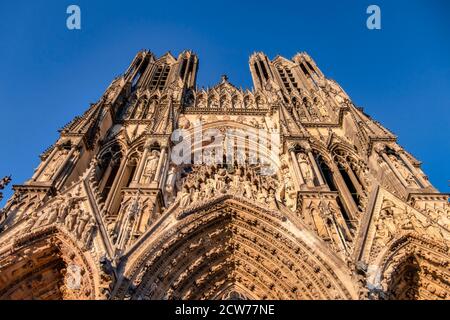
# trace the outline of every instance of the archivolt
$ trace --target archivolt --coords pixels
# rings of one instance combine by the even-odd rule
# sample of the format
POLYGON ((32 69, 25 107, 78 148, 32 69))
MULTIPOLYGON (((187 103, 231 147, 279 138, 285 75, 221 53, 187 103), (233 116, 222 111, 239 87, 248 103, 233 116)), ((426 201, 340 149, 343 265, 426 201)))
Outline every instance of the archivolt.
POLYGON ((352 299, 351 294, 330 266, 316 253, 289 230, 285 222, 276 217, 229 199, 186 217, 158 236, 158 242, 145 244, 145 248, 125 274, 126 279, 117 290, 115 298, 150 299, 221 299, 230 294, 237 295, 250 299, 352 299))
POLYGON ((0 299, 87 299, 91 300, 101 298, 99 282, 96 277, 98 273, 92 260, 79 249, 74 239, 56 226, 49 226, 16 238, 12 244, 6 247, 6 251, 0 252, 0 299), (68 281, 72 281, 73 287, 68 286, 68 281))
POLYGON ((450 277, 449 264, 450 258, 448 252, 448 248, 442 244, 414 233, 408 233, 395 240, 382 252, 377 260, 375 269, 378 269, 378 280, 374 274, 372 281, 375 282, 375 287, 380 287, 383 291, 383 298, 388 299, 448 299, 450 296, 450 277))

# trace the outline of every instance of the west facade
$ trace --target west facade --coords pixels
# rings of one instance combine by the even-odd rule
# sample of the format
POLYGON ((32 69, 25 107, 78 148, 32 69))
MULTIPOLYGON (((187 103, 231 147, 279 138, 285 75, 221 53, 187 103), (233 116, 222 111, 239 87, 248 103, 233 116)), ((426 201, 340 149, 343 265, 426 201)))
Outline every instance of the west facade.
POLYGON ((324 75, 309 55, 300 53, 289 59, 278 56, 271 60, 262 52, 250 56, 250 69, 254 84, 253 91, 238 89, 225 77, 213 88, 200 89, 195 86, 199 60, 193 52, 187 50, 176 57, 168 53, 159 58, 148 51, 140 51, 125 73, 113 81, 99 101, 60 130, 59 140, 41 155, 41 163, 31 178, 22 185, 14 185, 14 196, 8 201, 0 216, 0 299, 380 299, 450 299, 450 209, 447 196, 434 189, 420 167, 420 162, 398 144, 396 136, 354 104, 339 84, 324 75))

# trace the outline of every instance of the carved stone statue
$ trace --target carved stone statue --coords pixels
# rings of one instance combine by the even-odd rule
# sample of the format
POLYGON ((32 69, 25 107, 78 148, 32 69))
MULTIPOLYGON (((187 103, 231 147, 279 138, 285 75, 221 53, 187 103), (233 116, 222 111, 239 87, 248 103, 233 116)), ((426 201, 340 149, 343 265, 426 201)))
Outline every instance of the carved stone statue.
POLYGON ((85 228, 87 224, 90 219, 90 217, 89 213, 85 212, 83 212, 83 213, 78 219, 76 230, 76 234, 80 239, 82 235, 85 228))
POLYGON ((81 236, 81 241, 86 244, 88 244, 90 241, 96 225, 95 221, 92 219, 90 219, 86 225, 83 232, 81 236))
POLYGON ((70 231, 74 230, 77 219, 77 217, 81 215, 82 213, 82 211, 79 205, 80 204, 76 204, 72 210, 71 209, 66 219, 65 224, 68 230, 70 231))
POLYGON ((308 158, 306 154, 301 152, 302 153, 299 153, 297 157, 302 176, 304 180, 309 187, 313 187, 314 186, 314 182, 313 181, 314 177, 312 169, 308 158))
POLYGON ((150 184, 153 180, 155 177, 158 165, 160 153, 156 150, 153 150, 147 160, 143 174, 143 178, 141 180, 143 184, 150 184))
POLYGON ((182 208, 186 208, 191 202, 191 194, 187 187, 184 187, 181 193, 180 200, 180 207, 182 208))
POLYGON ((145 111, 145 107, 147 103, 148 102, 144 99, 141 99, 138 103, 134 117, 135 119, 139 119, 143 116, 145 111))

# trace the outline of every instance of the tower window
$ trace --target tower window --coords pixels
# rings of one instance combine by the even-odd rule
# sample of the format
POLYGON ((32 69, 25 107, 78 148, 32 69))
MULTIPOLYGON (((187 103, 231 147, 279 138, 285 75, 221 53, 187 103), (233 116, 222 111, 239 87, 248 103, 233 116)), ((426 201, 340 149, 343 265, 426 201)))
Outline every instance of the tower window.
POLYGON ((302 70, 305 74, 306 75, 311 76, 309 72, 306 68, 302 62, 300 65, 300 66, 302 70))

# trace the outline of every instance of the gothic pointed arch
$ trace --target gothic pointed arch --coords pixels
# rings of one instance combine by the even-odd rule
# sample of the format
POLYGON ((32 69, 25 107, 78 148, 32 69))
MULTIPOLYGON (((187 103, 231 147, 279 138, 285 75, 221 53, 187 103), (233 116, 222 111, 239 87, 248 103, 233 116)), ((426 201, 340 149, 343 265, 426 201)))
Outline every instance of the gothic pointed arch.
POLYGON ((0 286, 0 300, 59 300, 68 299, 84 300, 103 299, 109 290, 103 290, 104 283, 100 280, 101 271, 91 255, 83 249, 75 239, 63 229, 55 225, 51 225, 18 235, 8 245, 9 252, 0 252, 0 271, 1 275, 0 286))
POLYGON ((325 261, 320 254, 316 254, 320 247, 312 248, 297 234, 292 233, 286 218, 274 212, 261 212, 265 209, 252 207, 248 202, 231 197, 226 197, 209 205, 205 205, 195 210, 178 214, 179 218, 161 233, 157 240, 145 241, 128 257, 131 267, 125 271, 126 281, 119 285, 116 294, 120 297, 127 296, 132 299, 201 299, 222 298, 229 287, 243 297, 258 299, 351 299, 354 289, 346 283, 345 275, 335 273, 336 267, 325 261))
POLYGON ((372 278, 374 282, 372 287, 380 289, 376 292, 378 298, 384 299, 403 300, 433 300, 448 299, 450 296, 450 272, 448 267, 450 258, 447 246, 442 243, 419 234, 415 232, 407 232, 396 238, 388 244, 386 249, 381 252, 375 263, 377 269, 372 278))

